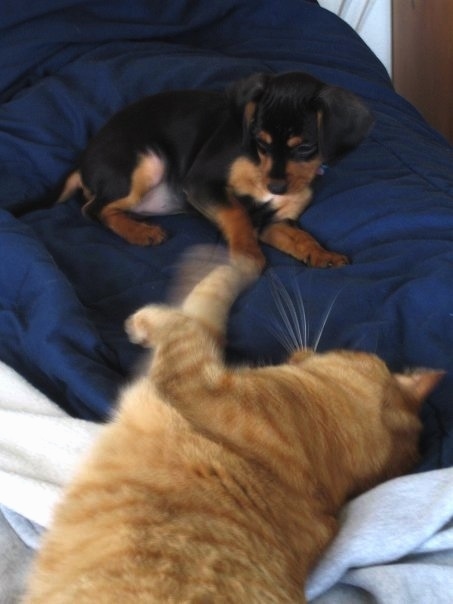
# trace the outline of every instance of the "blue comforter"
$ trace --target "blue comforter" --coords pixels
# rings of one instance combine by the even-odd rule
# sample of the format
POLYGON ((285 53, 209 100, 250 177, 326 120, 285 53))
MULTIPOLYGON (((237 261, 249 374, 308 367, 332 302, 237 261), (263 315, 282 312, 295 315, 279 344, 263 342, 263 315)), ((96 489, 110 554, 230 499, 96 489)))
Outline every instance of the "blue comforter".
POLYGON ((230 82, 256 71, 305 70, 328 82, 348 88, 364 98, 376 116, 376 126, 361 147, 328 170, 317 182, 315 200, 301 218, 301 223, 328 247, 351 257, 351 266, 328 270, 311 269, 270 248, 265 249, 269 267, 258 283, 235 304, 229 327, 229 354, 231 358, 274 363, 285 355, 285 336, 305 331, 309 344, 318 343, 318 350, 341 346, 377 352, 396 370, 417 366, 443 368, 450 372, 424 407, 423 470, 453 464, 453 150, 393 89, 384 68, 354 32, 339 19, 308 0, 47 0, 33 3, 28 0, 2 0, 0 16, 0 357, 72 414, 89 419, 104 419, 111 409, 118 389, 131 374, 143 351, 127 341, 122 321, 141 304, 164 300, 176 266, 184 250, 198 242, 222 243, 215 228, 197 215, 177 215, 160 218, 172 236, 165 244, 153 249, 133 247, 81 215, 78 199, 53 206, 55 187, 74 166, 89 137, 120 107, 146 94, 177 88, 221 89, 230 82))

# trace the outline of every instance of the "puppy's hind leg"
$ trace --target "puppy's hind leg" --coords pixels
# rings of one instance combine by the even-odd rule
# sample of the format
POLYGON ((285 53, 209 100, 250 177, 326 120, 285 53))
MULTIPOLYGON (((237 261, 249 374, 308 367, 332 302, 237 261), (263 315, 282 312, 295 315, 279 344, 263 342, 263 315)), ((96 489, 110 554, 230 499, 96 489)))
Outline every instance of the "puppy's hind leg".
POLYGON ((157 245, 163 242, 167 237, 166 231, 158 225, 142 222, 135 219, 128 213, 140 200, 133 199, 129 196, 124 198, 111 202, 103 207, 99 213, 99 218, 108 228, 128 242, 132 244, 142 246, 157 245))
POLYGON ((88 212, 92 214, 92 208, 101 207, 97 212, 98 218, 110 229, 125 240, 132 244, 143 246, 160 244, 167 238, 167 234, 159 225, 151 224, 137 220, 130 214, 138 205, 146 193, 161 183, 163 176, 163 165, 154 155, 146 155, 141 158, 131 177, 131 185, 128 195, 106 203, 99 203, 98 200, 93 201, 93 206, 88 202, 85 207, 88 212))

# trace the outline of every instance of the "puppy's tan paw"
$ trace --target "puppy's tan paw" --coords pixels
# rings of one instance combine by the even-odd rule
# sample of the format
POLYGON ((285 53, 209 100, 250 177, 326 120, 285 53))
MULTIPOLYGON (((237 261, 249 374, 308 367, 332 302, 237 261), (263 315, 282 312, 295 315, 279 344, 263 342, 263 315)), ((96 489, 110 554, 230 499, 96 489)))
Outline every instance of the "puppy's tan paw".
POLYGON ((348 258, 344 255, 329 251, 320 247, 318 248, 313 248, 306 258, 306 264, 311 267, 322 268, 340 267, 349 264, 348 258))
POLYGON ((131 244, 142 246, 155 246, 160 244, 167 239, 167 232, 159 226, 137 222, 130 226, 127 232, 123 233, 124 238, 131 244))
POLYGON ((100 211, 99 218, 103 224, 129 243, 142 246, 157 245, 163 242, 167 237, 166 231, 158 225, 139 221, 132 217, 126 212, 115 207, 115 203, 107 205, 100 211))

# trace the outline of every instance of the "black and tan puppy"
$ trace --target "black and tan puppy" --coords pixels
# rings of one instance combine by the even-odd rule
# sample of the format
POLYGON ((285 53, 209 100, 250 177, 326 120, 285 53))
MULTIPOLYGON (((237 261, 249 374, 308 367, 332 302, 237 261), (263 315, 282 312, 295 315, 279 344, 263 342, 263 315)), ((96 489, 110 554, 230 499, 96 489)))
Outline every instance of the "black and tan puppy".
POLYGON ((344 255, 325 250, 312 236, 298 227, 296 221, 311 200, 312 192, 310 186, 322 163, 332 161, 357 146, 368 132, 372 122, 370 112, 355 95, 342 89, 327 85, 307 74, 294 72, 277 75, 257 74, 237 83, 228 92, 186 91, 166 92, 145 98, 115 114, 92 140, 83 154, 78 170, 68 177, 60 201, 66 199, 78 188, 82 188, 86 202, 83 209, 129 242, 138 245, 157 245, 167 237, 161 227, 136 219, 133 214, 164 214, 182 210, 186 201, 218 226, 227 241, 232 254, 248 254, 262 267, 265 260, 257 240, 265 242, 311 266, 322 267, 343 265, 348 261, 344 255))

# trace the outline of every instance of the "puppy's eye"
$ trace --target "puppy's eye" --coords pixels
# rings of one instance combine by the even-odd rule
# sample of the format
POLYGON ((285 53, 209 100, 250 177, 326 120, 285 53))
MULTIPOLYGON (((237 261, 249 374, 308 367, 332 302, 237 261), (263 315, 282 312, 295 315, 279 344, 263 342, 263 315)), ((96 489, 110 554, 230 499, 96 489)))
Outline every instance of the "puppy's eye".
POLYGON ((270 145, 260 139, 256 139, 256 145, 259 152, 264 155, 269 154, 271 149, 270 145))
POLYGON ((292 154, 293 158, 297 160, 307 160, 316 154, 318 148, 316 143, 310 143, 306 142, 302 143, 293 149, 292 154))

